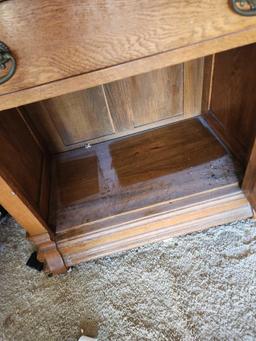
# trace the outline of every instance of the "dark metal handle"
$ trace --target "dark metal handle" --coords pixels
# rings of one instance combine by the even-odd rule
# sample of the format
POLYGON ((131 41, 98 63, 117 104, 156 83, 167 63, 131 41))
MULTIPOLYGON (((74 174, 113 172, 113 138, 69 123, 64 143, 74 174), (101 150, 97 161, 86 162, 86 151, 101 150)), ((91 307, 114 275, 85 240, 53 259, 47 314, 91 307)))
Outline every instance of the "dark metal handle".
POLYGON ((16 63, 15 59, 11 54, 9 48, 2 42, 0 42, 0 84, 2 84, 8 81, 14 74, 16 70, 16 63), (7 68, 7 64, 10 64, 10 67, 8 67, 8 73, 3 76, 1 76, 1 70, 6 70, 7 68))
POLYGON ((256 0, 232 0, 232 4, 235 11, 239 14, 245 16, 255 16, 256 14, 256 0))

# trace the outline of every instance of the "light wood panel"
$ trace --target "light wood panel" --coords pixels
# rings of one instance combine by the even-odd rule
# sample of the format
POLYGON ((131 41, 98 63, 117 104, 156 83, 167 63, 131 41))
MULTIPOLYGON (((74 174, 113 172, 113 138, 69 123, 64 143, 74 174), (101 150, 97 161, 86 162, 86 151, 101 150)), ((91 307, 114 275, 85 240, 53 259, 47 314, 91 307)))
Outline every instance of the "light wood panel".
MULTIPOLYGON (((184 118, 183 105, 184 101, 184 65, 180 64, 176 66, 162 69, 90 89, 32 104, 22 107, 22 112, 44 142, 43 144, 53 153, 61 152, 81 147, 88 143, 97 143, 163 125, 180 120, 184 118)), ((203 75, 202 71, 203 65, 203 60, 192 62, 186 69, 186 88, 185 95, 187 107, 190 100, 190 117, 200 113, 202 93, 203 75)))
POLYGON ((183 114, 183 64, 172 67, 166 68, 115 82, 105 85, 107 99, 109 104, 110 111, 112 114, 114 124, 119 132, 128 129, 155 122, 174 116, 183 114))
POLYGON ((256 27, 248 30, 239 32, 235 34, 225 35, 215 39, 204 41, 194 45, 183 46, 183 47, 154 55, 149 57, 136 60, 121 64, 68 78, 58 80, 35 87, 25 89, 9 93, 1 96, 0 106, 0 110, 3 110, 38 101, 58 96, 76 91, 87 89, 98 85, 123 79, 132 76, 185 62, 201 57, 207 56, 221 51, 225 51, 229 49, 250 44, 256 42, 256 27))
POLYGON ((47 100, 43 102, 26 106, 25 111, 27 112, 30 119, 37 128, 38 131, 49 144, 51 152, 62 151, 67 146, 76 144, 88 140, 106 135, 112 134, 114 130, 103 92, 102 87, 97 87, 88 90, 74 93, 47 100))
POLYGON ((256 133, 255 109, 256 105, 255 89, 256 83, 255 77, 256 69, 256 44, 232 50, 216 55, 215 60, 215 65, 213 78, 213 82, 211 108, 219 124, 220 128, 215 130, 218 132, 222 130, 222 137, 226 142, 237 157, 246 165, 250 156, 256 133))
POLYGON ((57 225, 57 231, 73 228, 80 225, 122 214, 126 212, 140 209, 151 206, 150 212, 155 212, 155 207, 159 204, 166 201, 170 203, 177 198, 208 190, 238 181, 239 168, 226 153, 224 149, 198 120, 192 119, 116 141, 101 143, 92 147, 91 150, 80 150, 63 153, 56 157, 53 176, 56 180, 53 195, 53 201, 58 205, 52 208, 51 223, 57 225))
POLYGON ((243 41, 239 44, 246 44, 247 30, 253 29, 256 23, 256 18, 245 18, 234 13, 231 9, 227 1, 219 0, 214 2, 207 0, 199 6, 195 3, 188 0, 158 0, 153 3, 146 0, 140 1, 130 1, 120 0, 112 2, 104 0, 93 2, 87 0, 67 2, 63 0, 53 2, 49 0, 37 2, 29 0, 13 0, 0 3, 1 17, 1 39, 8 44, 18 59, 18 68, 15 77, 1 87, 1 94, 28 88, 56 80, 66 78, 138 59, 195 44, 194 49, 198 48, 197 44, 203 42, 211 42, 217 52, 222 47, 218 45, 218 39, 230 34, 229 40, 235 45, 238 33, 242 32, 243 41), (81 32, 77 35, 77 26, 81 32))
POLYGON ((82 141, 113 133, 113 130, 101 87, 96 87, 86 91, 78 92, 59 97, 45 101, 44 104, 48 112, 54 123, 56 128, 62 139, 64 145, 74 144, 82 141))
POLYGON ((184 115, 187 117, 191 117, 196 115, 201 114, 202 94, 203 83, 204 73, 204 57, 199 59, 193 60, 184 64, 184 115))

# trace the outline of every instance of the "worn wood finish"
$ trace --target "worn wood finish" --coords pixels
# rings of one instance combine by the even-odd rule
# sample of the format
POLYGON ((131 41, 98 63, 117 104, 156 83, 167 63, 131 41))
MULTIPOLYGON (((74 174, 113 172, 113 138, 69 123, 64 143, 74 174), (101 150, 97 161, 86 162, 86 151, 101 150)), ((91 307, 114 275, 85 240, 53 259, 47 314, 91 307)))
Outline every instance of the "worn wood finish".
POLYGON ((85 91, 69 94, 45 101, 43 103, 56 128, 64 145, 69 145, 93 138, 113 133, 113 129, 105 101, 103 92, 101 87, 97 87, 85 91))
MULTIPOLYGON (((43 141, 37 131, 33 126, 27 116, 25 116, 23 108, 17 108, 16 110, 26 125, 27 129, 32 137, 37 146, 40 150, 42 155, 42 165, 41 169, 40 188, 40 192, 38 201, 38 205, 40 213, 45 220, 49 219, 48 218, 49 208, 50 186, 50 177, 51 161, 51 157, 49 153, 48 147, 44 145, 43 141)), ((19 141, 20 136, 16 136, 19 141)), ((25 142, 22 140, 21 145, 25 142)))
POLYGON ((48 218, 49 210, 50 190, 51 186, 51 158, 49 155, 45 155, 43 161, 42 169, 41 174, 41 185, 40 189, 39 206, 40 213, 45 220, 49 219, 48 218))
POLYGON ((201 114, 202 94, 204 74, 204 58, 200 58, 186 63, 184 65, 184 114, 186 117, 190 117, 201 114))
POLYGON ((200 122, 196 119, 192 119, 112 142, 105 142, 94 146, 88 150, 80 150, 64 153, 56 157, 53 176, 56 180, 53 195, 53 200, 58 206, 53 209, 51 224, 56 225, 58 231, 71 228, 94 221, 121 214, 126 212, 160 204, 162 202, 173 200, 177 198, 233 183, 238 181, 237 175, 238 169, 223 148, 200 122))
POLYGON ((50 187, 50 163, 49 158, 29 124, 24 118, 22 112, 15 109, 0 112, 0 138, 1 152, 0 175, 1 179, 0 184, 0 203, 31 235, 35 235, 49 232, 51 236, 53 235, 46 223, 48 216, 49 195, 50 187))
POLYGON ((110 115, 107 106, 103 92, 102 87, 98 87, 62 96, 26 106, 24 109, 38 132, 44 140, 51 152, 61 152, 68 146, 77 144, 91 139, 96 138, 114 133, 114 129, 110 115))
POLYGON ((225 128, 218 119, 213 112, 210 111, 206 113, 202 115, 202 116, 204 120, 216 135, 224 144, 234 156, 240 163, 244 171, 246 169, 247 161, 247 152, 241 145, 237 140, 236 137, 228 134, 225 128))
POLYGON ((202 106, 201 111, 202 113, 206 113, 210 110, 212 91, 213 77, 214 71, 215 59, 215 55, 211 55, 204 58, 204 69, 203 82, 202 101, 202 106))
POLYGON ((143 245, 147 243, 158 241, 163 239, 206 229, 212 226, 250 217, 252 216, 252 211, 248 202, 238 186, 234 184, 203 193, 198 193, 193 196, 182 198, 173 203, 173 205, 167 204, 164 211, 158 213, 153 210, 149 216, 144 216, 138 217, 138 213, 128 220, 124 221, 119 216, 119 221, 108 228, 102 228, 102 226, 92 229, 88 227, 71 231, 66 231, 57 235, 57 245, 64 258, 65 262, 68 266, 92 259, 108 255, 143 245))
POLYGON ((8 181, 15 183, 15 187, 31 202, 34 207, 38 207, 40 200, 41 179, 43 166, 44 155, 41 150, 23 119, 16 109, 0 112, 0 134, 1 156, 1 161, 0 174, 8 181))
MULTIPOLYGON (((85 143, 96 143, 127 135, 143 130, 177 121, 183 118, 183 64, 151 72, 101 86, 32 104, 23 107, 22 111, 25 117, 35 129, 46 147, 52 153, 62 152, 84 146, 85 143)), ((194 86, 199 97, 202 90, 202 84, 190 82, 191 92, 195 95, 194 86)), ((197 62, 187 70, 187 76, 192 78, 197 71, 197 62)), ((187 94, 189 89, 187 83, 187 94)))
POLYGON ((105 85, 107 99, 109 104, 110 111, 112 114, 114 124, 119 132, 121 131, 159 121, 174 116, 183 114, 183 64, 159 70, 111 83, 105 85))
POLYGON ((0 203, 15 219, 27 232, 28 239, 29 239, 38 247, 38 259, 43 262, 45 262, 45 270, 55 274, 66 272, 67 268, 58 249, 57 250, 56 243, 53 241, 54 237, 53 232, 49 230, 48 226, 41 216, 18 190, 13 184, 12 188, 0 175, 0 203))
POLYGON ((50 239, 48 233, 38 235, 34 236, 29 236, 28 240, 30 240, 36 245, 38 249, 37 254, 37 258, 39 261, 44 263, 44 271, 47 272, 55 274, 59 274, 63 273, 67 271, 67 267, 65 264, 60 252, 59 251, 55 242, 50 239))
POLYGON ((93 86, 166 66, 172 65, 231 48, 251 43, 256 40, 255 17, 245 18, 234 13, 231 9, 228 2, 221 0, 213 2, 209 0, 200 5, 187 0, 179 1, 159 0, 152 3, 146 0, 140 2, 119 0, 112 3, 104 0, 92 3, 88 0, 67 2, 62 0, 52 2, 48 0, 37 2, 26 0, 22 2, 14 0, 2 2, 0 8, 2 14, 1 21, 1 39, 9 45, 18 61, 18 66, 16 74, 11 80, 1 87, 1 95, 9 94, 1 97, 1 109, 55 96, 93 86), (78 26, 81 34, 76 34, 78 26), (77 79, 70 79, 75 75, 77 79), (48 36, 52 39, 43 39, 48 36))
POLYGON ((256 212, 256 138, 254 144, 252 151, 247 168, 244 179, 243 184, 243 189, 254 209, 256 212))
POLYGON ((211 108, 220 126, 216 131, 223 135, 224 139, 229 145, 234 154, 246 165, 249 159, 256 134, 256 128, 255 109, 256 105, 255 88, 256 83, 255 79, 256 67, 256 45, 251 45, 222 53, 216 55, 213 82, 211 108))
POLYGON ((45 271, 56 274, 65 272, 67 268, 58 249, 54 240, 55 237, 53 231, 49 229, 48 225, 41 215, 31 204, 29 200, 27 200, 15 185, 10 183, 10 181, 6 182, 4 178, 0 176, 0 205, 4 207, 11 215, 27 232, 27 237, 37 246, 38 256, 39 260, 45 263, 45 271))
POLYGON ((256 44, 223 53, 219 52, 256 42, 256 17, 246 18, 233 13, 227 0, 207 0, 200 4, 189 0, 91 1, 12 0, 0 2, 1 22, 1 39, 9 46, 17 61, 17 71, 12 79, 0 87, 0 110, 17 107, 9 111, 0 112, 0 202, 28 232, 29 238, 38 248, 38 258, 46 263, 45 270, 54 273, 66 272, 68 266, 161 239, 252 216, 251 204, 256 210, 256 140, 255 98, 256 44), (240 164, 228 154, 226 146, 231 150, 240 164), (205 120, 190 117, 198 115, 203 111, 205 120), (243 180, 244 195, 239 187, 243 180))
POLYGON ((211 39, 250 28, 256 24, 256 18, 244 18, 234 13, 229 7, 228 3, 221 0, 212 1, 206 0, 201 6, 188 0, 179 1, 175 0, 157 0, 153 4, 146 0, 138 1, 130 1, 118 0, 112 3, 104 0, 92 3, 88 0, 66 2, 62 0, 58 0, 53 3, 49 0, 37 2, 25 0, 21 3, 16 0, 1 3, 1 39, 9 45, 17 56, 19 64, 15 77, 1 88, 1 94, 11 92, 84 73, 105 68, 110 66, 188 45, 211 39), (78 26, 80 34, 76 34, 78 26), (43 39, 50 36, 52 39, 43 39), (215 19, 209 22, 209 18, 215 19), (33 49, 33 53, 29 52, 33 49))
POLYGON ((19 191, 15 186, 16 185, 8 183, 1 175, 0 180, 0 205, 4 207, 16 220, 30 235, 37 235, 48 232, 52 237, 52 232, 48 228, 46 222, 42 219, 40 215, 25 197, 19 191))

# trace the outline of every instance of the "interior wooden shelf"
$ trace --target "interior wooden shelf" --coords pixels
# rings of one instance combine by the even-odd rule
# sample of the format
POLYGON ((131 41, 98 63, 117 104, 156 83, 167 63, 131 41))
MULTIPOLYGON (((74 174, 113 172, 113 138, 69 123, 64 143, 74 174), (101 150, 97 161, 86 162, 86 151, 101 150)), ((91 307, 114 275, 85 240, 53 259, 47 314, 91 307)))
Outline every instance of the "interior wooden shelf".
POLYGON ((132 215, 143 217, 158 214, 171 208, 182 198, 187 198, 199 193, 212 192, 216 189, 234 184, 237 185, 241 178, 239 167, 223 147, 200 121, 199 119, 195 118, 116 140, 100 143, 88 149, 84 148, 56 155, 53 164, 53 185, 51 203, 51 225, 56 225, 56 232, 59 233, 84 226, 89 230, 98 228, 102 229, 113 224, 113 219, 120 222, 130 221, 132 215))

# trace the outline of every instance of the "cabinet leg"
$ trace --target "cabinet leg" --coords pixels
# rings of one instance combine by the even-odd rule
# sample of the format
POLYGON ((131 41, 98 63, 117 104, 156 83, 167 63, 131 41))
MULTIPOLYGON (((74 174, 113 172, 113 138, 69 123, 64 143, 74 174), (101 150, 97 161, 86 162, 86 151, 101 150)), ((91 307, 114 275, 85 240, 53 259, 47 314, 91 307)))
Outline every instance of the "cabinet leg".
POLYGON ((63 273, 67 271, 67 268, 60 253, 57 248, 55 242, 51 240, 48 234, 41 234, 43 235, 29 236, 28 239, 30 240, 38 247, 37 258, 39 261, 44 263, 44 271, 47 272, 54 274, 58 274, 63 273))
POLYGON ((8 214, 8 213, 1 205, 0 207, 0 221, 2 221, 8 214))

